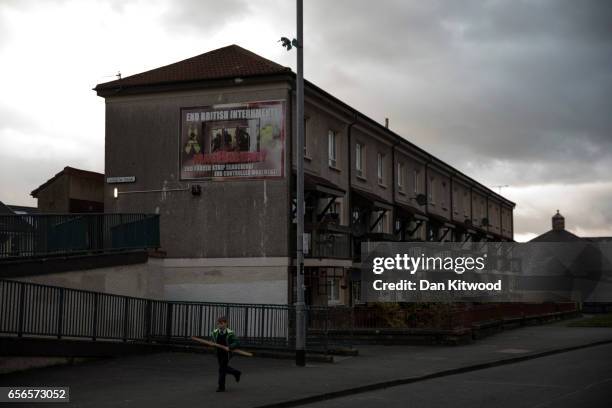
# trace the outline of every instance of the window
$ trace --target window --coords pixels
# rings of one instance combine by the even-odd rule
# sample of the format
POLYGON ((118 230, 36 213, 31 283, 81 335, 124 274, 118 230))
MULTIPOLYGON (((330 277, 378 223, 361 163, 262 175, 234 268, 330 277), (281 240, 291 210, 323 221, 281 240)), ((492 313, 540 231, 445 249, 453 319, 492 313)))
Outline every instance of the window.
POLYGON ((428 197, 430 205, 435 205, 435 201, 434 200, 435 196, 434 191, 435 185, 435 181, 434 177, 431 177, 429 181, 429 185, 428 192, 429 197, 428 197))
POLYGON ((387 232, 388 228, 387 229, 388 221, 388 215, 386 212, 382 213, 382 218, 381 215, 381 211, 375 211, 377 212, 373 212, 374 220, 374 221, 378 220, 378 221, 374 228, 374 232, 379 233, 383 233, 387 232))
POLYGON ((413 173, 413 186, 415 198, 417 194, 418 196, 419 190, 419 171, 415 169, 413 173))
POLYGON ((361 304, 361 281, 352 281, 352 294, 353 304, 361 304))
POLYGON ((383 185, 384 181, 383 175, 384 177, 383 171, 384 159, 384 155, 380 153, 378 153, 377 158, 377 169, 378 183, 383 185))
POLYGON ((360 143, 357 143, 356 146, 356 158, 355 156, 356 162, 355 160, 356 172, 357 176, 362 177, 364 177, 364 159, 363 161, 365 150, 365 146, 360 143))
POLYGON ((341 210, 341 202, 337 201, 340 199, 336 199, 329 207, 327 211, 328 216, 334 221, 336 222, 340 222, 342 213, 341 210))
POLYGON ((404 177, 403 164, 401 163, 397 163, 397 182, 399 191, 403 191, 404 189, 404 177))
POLYGON ((327 296, 328 304, 336 304, 340 303, 340 278, 336 277, 327 277, 327 296))
POLYGON ((337 167, 337 144, 336 146, 337 140, 337 136, 335 131, 329 129, 328 134, 328 148, 329 166, 333 167, 337 167))
POLYGON ((441 204, 441 207, 443 210, 447 210, 445 198, 447 197, 446 182, 443 181, 442 184, 441 204))

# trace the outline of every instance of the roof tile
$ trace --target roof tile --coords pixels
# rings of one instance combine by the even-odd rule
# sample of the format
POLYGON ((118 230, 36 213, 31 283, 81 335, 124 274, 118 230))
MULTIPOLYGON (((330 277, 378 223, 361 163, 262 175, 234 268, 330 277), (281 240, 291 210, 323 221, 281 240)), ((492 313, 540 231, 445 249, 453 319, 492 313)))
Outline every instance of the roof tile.
POLYGON ((94 90, 98 91, 120 87, 141 86, 189 81, 196 81, 240 77, 245 77, 277 74, 291 71, 291 69, 264 58, 237 45, 230 45, 182 61, 106 83, 98 84, 94 90))

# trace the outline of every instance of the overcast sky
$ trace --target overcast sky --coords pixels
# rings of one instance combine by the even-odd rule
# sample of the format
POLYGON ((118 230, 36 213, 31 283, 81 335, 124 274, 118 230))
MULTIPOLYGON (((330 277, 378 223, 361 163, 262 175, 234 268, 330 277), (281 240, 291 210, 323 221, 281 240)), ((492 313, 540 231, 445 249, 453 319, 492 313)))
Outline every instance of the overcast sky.
MULTIPOLYGON (((508 185, 501 193, 517 203, 515 214, 515 239, 524 240, 550 229, 550 218, 557 208, 566 216, 567 228, 583 236, 612 235, 612 2, 607 0, 459 1, 345 1, 305 0, 305 77, 379 122, 389 116, 391 129, 490 187, 508 185)), ((295 36, 295 1, 187 0, 57 1, 0 0, 0 201, 11 204, 36 205, 28 193, 67 165, 104 172, 104 101, 91 90, 97 83, 113 80, 119 70, 124 77, 234 43, 284 65, 295 68, 295 54, 284 51, 277 41, 281 36, 295 36)))

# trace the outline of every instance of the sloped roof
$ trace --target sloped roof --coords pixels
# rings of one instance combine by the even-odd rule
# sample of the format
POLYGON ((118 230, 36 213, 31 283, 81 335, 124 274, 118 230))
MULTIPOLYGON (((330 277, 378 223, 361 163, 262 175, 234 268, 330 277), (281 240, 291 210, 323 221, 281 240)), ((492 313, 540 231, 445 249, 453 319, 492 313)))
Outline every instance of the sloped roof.
POLYGON ((158 68, 102 84, 98 84, 94 90, 99 91, 109 89, 183 82, 208 80, 228 78, 260 76, 291 72, 291 69, 264 58, 237 45, 230 45, 209 52, 158 68))
POLYGON ((72 175, 77 177, 90 178, 96 181, 103 183, 104 181, 104 174, 99 173, 91 171, 84 170, 66 166, 63 170, 59 172, 54 176, 38 187, 29 194, 35 198, 38 193, 53 182, 58 178, 64 174, 72 175))
POLYGON ((15 213, 6 205, 2 202, 0 200, 0 215, 14 215, 15 213))
POLYGON ((584 239, 564 229, 562 230, 550 230, 547 232, 536 237, 528 242, 567 242, 580 241, 584 239))

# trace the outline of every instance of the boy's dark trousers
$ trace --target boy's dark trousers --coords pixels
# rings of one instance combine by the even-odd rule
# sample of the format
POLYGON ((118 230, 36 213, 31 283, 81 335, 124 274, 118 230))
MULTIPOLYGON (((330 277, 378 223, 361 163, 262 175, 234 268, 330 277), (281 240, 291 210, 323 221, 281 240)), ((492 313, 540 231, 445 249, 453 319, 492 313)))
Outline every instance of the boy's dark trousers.
POLYGON ((219 370, 218 385, 219 389, 224 390, 225 388, 225 383, 226 375, 228 374, 236 376, 240 375, 240 371, 233 368, 229 366, 229 353, 224 351, 219 350, 222 352, 218 352, 217 355, 219 366, 219 370))

